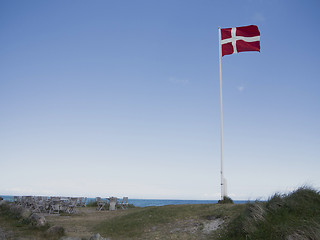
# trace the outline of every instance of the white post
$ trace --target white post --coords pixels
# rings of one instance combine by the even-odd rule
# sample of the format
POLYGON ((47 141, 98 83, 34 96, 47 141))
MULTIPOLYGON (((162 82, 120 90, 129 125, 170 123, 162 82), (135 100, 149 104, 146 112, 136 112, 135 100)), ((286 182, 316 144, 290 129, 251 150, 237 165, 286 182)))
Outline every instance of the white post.
POLYGON ((221 37, 221 29, 220 27, 218 28, 219 34, 219 63, 220 81, 220 115, 221 133, 221 199, 222 201, 225 195, 224 183, 223 166, 224 168, 223 161, 223 112, 222 93, 222 69, 221 64, 222 56, 221 37))

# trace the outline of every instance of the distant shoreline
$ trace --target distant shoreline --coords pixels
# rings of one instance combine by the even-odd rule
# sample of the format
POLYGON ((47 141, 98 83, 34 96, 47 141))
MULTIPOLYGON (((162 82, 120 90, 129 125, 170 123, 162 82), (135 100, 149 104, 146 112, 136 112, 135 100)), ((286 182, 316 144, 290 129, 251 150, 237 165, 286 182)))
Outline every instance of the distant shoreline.
MULTIPOLYGON (((173 205, 192 204, 214 204, 218 203, 218 200, 187 200, 167 199, 130 199, 129 197, 128 203, 133 205, 137 207, 141 207, 160 206, 173 205)), ((13 196, 9 195, 0 195, 3 199, 12 202, 13 200, 13 196)), ((234 200, 235 205, 236 204, 244 204, 253 201, 243 200, 234 200)), ((87 203, 94 201, 95 201, 95 198, 87 198, 87 203)))

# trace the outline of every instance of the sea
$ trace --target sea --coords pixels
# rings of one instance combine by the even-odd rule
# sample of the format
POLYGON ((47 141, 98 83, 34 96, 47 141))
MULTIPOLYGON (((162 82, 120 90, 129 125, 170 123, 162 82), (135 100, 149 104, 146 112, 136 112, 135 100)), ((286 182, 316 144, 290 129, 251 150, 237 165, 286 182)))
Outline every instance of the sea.
MULTIPOLYGON (((218 200, 189 200, 159 199, 130 199, 129 197, 128 204, 132 204, 137 207, 142 207, 159 206, 172 205, 193 204, 213 204, 218 203, 218 200)), ((4 195, 0 195, 3 199, 9 201, 13 202, 13 196, 4 195)), ((248 202, 249 201, 245 201, 239 200, 240 201, 234 200, 235 205, 236 204, 243 204, 248 202)), ((87 198, 87 203, 95 201, 95 198, 87 198)))

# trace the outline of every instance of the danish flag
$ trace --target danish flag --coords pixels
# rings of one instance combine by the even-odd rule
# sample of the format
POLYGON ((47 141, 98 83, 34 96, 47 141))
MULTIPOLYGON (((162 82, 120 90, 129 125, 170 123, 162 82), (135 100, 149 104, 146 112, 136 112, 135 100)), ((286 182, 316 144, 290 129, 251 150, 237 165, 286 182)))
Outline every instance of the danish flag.
POLYGON ((238 27, 232 28, 228 28, 220 29, 221 33, 221 37, 220 41, 222 53, 222 56, 240 52, 249 51, 259 51, 260 53, 260 32, 257 26, 255 25, 250 25, 248 26, 238 27))

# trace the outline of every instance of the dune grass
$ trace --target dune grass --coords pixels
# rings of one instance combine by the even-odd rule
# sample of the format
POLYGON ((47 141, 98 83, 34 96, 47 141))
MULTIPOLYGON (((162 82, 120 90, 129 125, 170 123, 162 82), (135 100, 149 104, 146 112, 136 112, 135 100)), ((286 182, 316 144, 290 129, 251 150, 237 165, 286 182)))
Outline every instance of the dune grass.
POLYGON ((283 239, 291 240, 298 239, 305 240, 309 239, 316 240, 320 239, 320 195, 318 191, 308 187, 302 187, 291 193, 287 194, 275 194, 266 202, 258 202, 247 204, 241 215, 233 220, 225 230, 224 235, 219 239, 223 240, 260 239, 274 239, 272 240, 283 239))
POLYGON ((320 240, 320 195, 318 191, 308 187, 302 187, 288 194, 275 194, 265 202, 257 202, 239 205, 227 204, 182 205, 141 208, 132 209, 128 214, 107 220, 96 226, 94 230, 113 239, 206 239, 232 240, 269 239, 275 240, 279 239, 290 240, 320 240), (223 219, 225 223, 223 228, 210 234, 203 235, 199 226, 207 219, 216 219, 218 218, 223 219), (179 228, 183 222, 191 220, 198 226, 198 232, 186 233, 183 228, 179 228), (180 230, 179 234, 173 235, 175 227, 180 230))
MULTIPOLYGON (((142 236, 151 232, 157 235, 157 239, 167 239, 168 235, 184 221, 190 221, 192 225, 199 224, 205 220, 219 218, 232 218, 236 216, 244 206, 242 205, 234 205, 228 204, 224 205, 212 204, 200 204, 198 205, 173 205, 157 207, 136 208, 129 211, 131 212, 124 216, 120 216, 103 222, 95 227, 94 231, 106 236, 110 237, 113 239, 146 239, 151 237, 142 236)), ((194 239, 199 239, 195 233, 194 239)), ((155 238, 154 234, 151 238, 155 238)), ((178 235, 176 239, 180 239, 178 235)), ((173 239, 171 235, 170 239, 173 239)), ((192 237, 187 239, 193 239, 192 237)))

